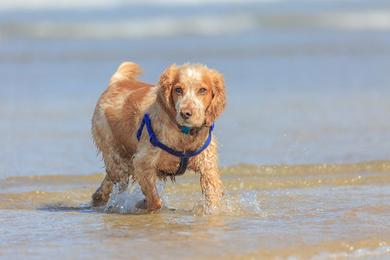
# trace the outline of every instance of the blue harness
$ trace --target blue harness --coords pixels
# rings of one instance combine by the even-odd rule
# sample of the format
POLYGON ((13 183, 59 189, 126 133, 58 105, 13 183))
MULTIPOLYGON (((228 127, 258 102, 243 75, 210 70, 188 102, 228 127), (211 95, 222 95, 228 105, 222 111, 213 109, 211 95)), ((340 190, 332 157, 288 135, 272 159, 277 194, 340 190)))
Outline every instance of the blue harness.
MULTIPOLYGON (((150 138, 149 137, 150 142, 154 147, 158 147, 168 153, 172 155, 180 158, 180 163, 178 168, 175 173, 171 173, 161 172, 163 176, 175 176, 184 174, 187 168, 188 164, 189 158, 197 155, 204 151, 209 145, 211 141, 212 137, 212 132, 214 128, 214 124, 213 123, 209 129, 209 134, 204 144, 198 149, 194 151, 190 151, 184 152, 175 150, 160 142, 156 136, 154 132, 151 123, 150 115, 146 113, 144 116, 140 126, 137 132, 137 138, 139 142, 145 125, 150 138)), ((187 127, 184 132, 182 129, 182 132, 188 134, 187 127)))

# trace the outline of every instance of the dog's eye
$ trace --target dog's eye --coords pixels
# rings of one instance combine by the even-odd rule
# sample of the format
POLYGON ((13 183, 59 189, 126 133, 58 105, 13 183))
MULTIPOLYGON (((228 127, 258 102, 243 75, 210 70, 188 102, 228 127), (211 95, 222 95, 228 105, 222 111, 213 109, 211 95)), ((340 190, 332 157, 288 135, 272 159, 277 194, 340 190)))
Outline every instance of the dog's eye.
POLYGON ((201 95, 206 94, 207 90, 206 88, 200 88, 198 92, 200 93, 198 94, 203 94, 201 95))
POLYGON ((183 94, 183 89, 180 87, 176 87, 175 90, 176 93, 180 95, 183 94))

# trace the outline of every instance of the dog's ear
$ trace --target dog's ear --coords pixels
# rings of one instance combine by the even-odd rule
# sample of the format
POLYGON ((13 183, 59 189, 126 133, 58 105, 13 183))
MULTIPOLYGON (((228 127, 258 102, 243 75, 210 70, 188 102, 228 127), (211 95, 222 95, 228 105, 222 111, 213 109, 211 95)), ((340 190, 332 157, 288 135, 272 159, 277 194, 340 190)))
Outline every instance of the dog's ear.
POLYGON ((206 124, 207 126, 211 126, 212 124, 219 116, 223 111, 225 107, 226 103, 226 99, 224 81, 223 75, 217 71, 213 70, 211 70, 210 76, 212 84, 212 91, 213 97, 211 102, 209 106, 206 111, 206 124))
POLYGON ((178 67, 174 64, 172 65, 166 69, 160 77, 159 83, 160 89, 159 93, 161 100, 166 104, 164 104, 167 108, 174 109, 174 106, 172 97, 171 92, 173 85, 177 82, 178 78, 178 67))

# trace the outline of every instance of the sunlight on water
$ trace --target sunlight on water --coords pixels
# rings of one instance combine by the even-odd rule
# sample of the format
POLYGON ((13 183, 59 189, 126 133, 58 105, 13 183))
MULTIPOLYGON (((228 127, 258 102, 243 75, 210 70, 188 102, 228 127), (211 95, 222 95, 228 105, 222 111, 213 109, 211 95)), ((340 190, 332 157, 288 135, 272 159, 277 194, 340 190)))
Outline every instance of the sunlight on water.
POLYGON ((312 257, 312 259, 316 260, 335 259, 361 259, 359 258, 379 259, 385 257, 386 255, 390 255, 390 246, 384 245, 387 243, 383 242, 379 243, 379 247, 371 249, 365 248, 354 249, 352 245, 349 252, 330 253, 332 254, 326 253, 321 253, 312 257))

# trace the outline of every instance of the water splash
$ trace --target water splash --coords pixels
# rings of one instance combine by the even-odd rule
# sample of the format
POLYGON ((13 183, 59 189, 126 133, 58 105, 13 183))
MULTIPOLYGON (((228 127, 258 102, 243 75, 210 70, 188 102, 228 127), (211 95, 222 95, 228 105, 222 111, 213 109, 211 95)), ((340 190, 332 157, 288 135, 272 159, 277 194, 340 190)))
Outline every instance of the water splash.
POLYGON ((251 215, 258 216, 262 216, 266 213, 262 210, 260 202, 258 198, 258 193, 255 191, 250 191, 246 192, 241 192, 225 194, 221 201, 217 206, 213 207, 208 207, 204 199, 199 200, 195 205, 192 210, 193 214, 198 216, 205 215, 215 215, 238 216, 246 216, 251 215))
POLYGON ((131 213, 135 214, 140 213, 141 208, 137 207, 142 200, 144 199, 141 191, 139 186, 135 184, 131 185, 127 191, 121 192, 118 184, 114 184, 109 200, 104 208, 104 212, 113 213, 117 213, 122 214, 131 213))
MULTIPOLYGON (((115 184, 111 193, 108 201, 103 211, 108 213, 131 214, 142 214, 148 212, 146 211, 145 198, 140 187, 137 183, 132 183, 126 191, 122 192, 120 190, 119 184, 115 184)), ((159 194, 164 194, 164 187, 165 187, 163 182, 157 182, 157 189, 159 194)))
MULTIPOLYGON (((163 208, 171 209, 174 208, 187 208, 189 213, 195 216, 212 215, 238 216, 249 215, 255 216, 264 214, 256 191, 245 191, 239 190, 233 193, 229 193, 225 194, 218 205, 212 207, 208 206, 204 198, 202 196, 199 200, 200 193, 196 192, 189 194, 183 205, 183 201, 175 201, 177 196, 165 191, 165 183, 160 180, 157 184, 157 190, 163 202, 163 208)), ((114 185, 109 200, 104 208, 102 208, 102 211, 107 213, 130 214, 146 214, 145 198, 138 183, 132 183, 126 191, 120 192, 119 185, 114 185)))

